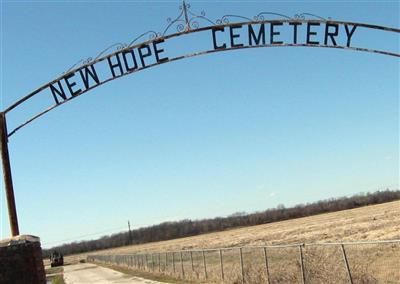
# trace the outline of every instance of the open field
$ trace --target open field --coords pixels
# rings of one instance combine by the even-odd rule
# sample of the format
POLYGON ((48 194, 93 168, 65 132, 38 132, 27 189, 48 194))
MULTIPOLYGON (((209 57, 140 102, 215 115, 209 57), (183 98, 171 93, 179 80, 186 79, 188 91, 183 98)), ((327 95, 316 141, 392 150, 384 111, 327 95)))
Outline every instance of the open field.
MULTIPOLYGON (((109 263, 118 263, 124 267, 131 267, 133 274, 154 271, 166 275, 195 282, 220 283, 221 277, 220 253, 223 257, 225 283, 265 283, 268 276, 265 269, 265 260, 263 256, 263 248, 243 248, 243 270, 240 269, 240 260, 237 247, 275 245, 283 244, 343 242, 400 239, 400 201, 387 203, 279 222, 242 228, 167 241, 128 246, 66 257, 67 262, 76 262, 90 254, 98 254, 104 257, 111 255, 109 263), (207 264, 208 276, 204 272, 204 265, 200 252, 180 252, 158 255, 157 253, 185 250, 213 249, 214 248, 229 248, 222 251, 206 251, 205 256, 207 264), (136 259, 130 256, 126 257, 125 254, 137 254, 136 259), (176 266, 170 263, 175 256, 176 266), (194 266, 190 262, 190 258, 194 258, 194 266), (156 253, 154 259, 152 253, 156 253), (183 254, 183 262, 180 261, 183 254), (244 274, 245 280, 241 280, 244 274)), ((347 245, 346 250, 354 283, 397 283, 400 279, 398 264, 400 260, 400 243, 395 244, 347 245)), ((348 275, 340 247, 341 246, 307 246, 303 248, 306 283, 348 283, 348 275)), ((268 248, 271 283, 301 283, 302 271, 299 258, 299 246, 284 248, 268 248)))
MULTIPOLYGON (((400 239, 400 201, 396 201, 387 203, 330 213, 266 224, 241 228, 166 241, 121 247, 95 252, 103 254, 125 254, 141 252, 158 252, 205 248, 233 247, 238 246, 283 244, 346 241, 400 239)), ((85 258, 87 254, 93 254, 94 252, 66 257, 67 261, 74 262, 78 259, 85 258)))
MULTIPOLYGON (((396 239, 400 239, 400 201, 383 204, 295 219, 262 225, 246 227, 231 230, 172 240, 122 247, 66 257, 67 262, 74 262, 85 257, 89 254, 112 255, 121 255, 117 262, 121 264, 126 263, 122 267, 132 266, 132 258, 122 256, 128 254, 147 254, 144 265, 144 258, 136 258, 142 262, 137 271, 152 271, 158 268, 164 274, 197 282, 205 280, 204 267, 202 263, 201 253, 193 252, 194 267, 190 265, 188 252, 183 252, 183 265, 180 261, 180 253, 168 254, 169 264, 165 263, 168 257, 162 254, 163 258, 154 258, 150 253, 219 248, 231 248, 222 251, 224 265, 225 283, 239 283, 243 272, 246 278, 246 283, 260 283, 266 281, 265 265, 262 248, 243 248, 243 255, 244 269, 241 273, 237 247, 248 246, 260 246, 281 244, 343 242, 396 239), (175 255, 176 267, 172 270, 171 260, 175 255), (183 274, 183 266, 187 272, 183 274)), ((400 259, 400 244, 374 245, 350 245, 346 246, 349 262, 349 266, 355 283, 394 283, 392 279, 400 280, 400 275, 396 267, 400 259)), ((307 246, 303 248, 306 283, 347 283, 348 278, 340 247, 341 246, 307 246)), ((279 249, 269 248, 271 280, 274 283, 300 283, 301 273, 299 258, 299 246, 279 249)), ((217 283, 221 282, 219 252, 215 250, 206 252, 208 279, 207 283, 217 283)))

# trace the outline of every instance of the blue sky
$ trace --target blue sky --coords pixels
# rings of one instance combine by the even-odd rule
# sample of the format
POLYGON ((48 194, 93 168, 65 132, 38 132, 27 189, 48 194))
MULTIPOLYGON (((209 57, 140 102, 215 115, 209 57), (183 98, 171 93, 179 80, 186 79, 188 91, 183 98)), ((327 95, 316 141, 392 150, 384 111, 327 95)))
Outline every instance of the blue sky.
MULTIPOLYGON (((99 87, 47 114, 11 137, 9 145, 17 206, 21 232, 40 236, 45 247, 77 239, 95 237, 124 230, 128 219, 136 227, 172 220, 223 216, 239 211, 253 212, 283 204, 287 206, 321 199, 389 188, 399 189, 399 60, 394 57, 359 52, 310 48, 263 48, 213 54, 170 63, 130 75, 99 87)), ((1 1, 1 96, 3 109, 42 84, 54 79, 80 59, 95 55, 115 42, 129 42, 138 35, 148 30, 164 30, 166 19, 178 15, 179 1, 125 1, 105 2, 83 1, 1 1)), ((379 1, 336 2, 332 1, 293 2, 245 1, 191 1, 193 12, 205 11, 208 17, 214 20, 226 14, 237 14, 251 17, 263 11, 276 12, 292 16, 297 13, 306 12, 338 20, 352 21, 399 27, 399 3, 379 1)), ((399 36, 364 31, 355 43, 361 46, 377 46, 399 52, 399 36)), ((10 235, 3 188, 1 194, 1 239, 10 235)), ((209 36, 189 36, 185 43, 198 47, 209 40, 209 36)), ((24 113, 9 116, 9 123, 15 125, 24 113)), ((182 48, 177 42, 168 46, 170 52, 182 48)))

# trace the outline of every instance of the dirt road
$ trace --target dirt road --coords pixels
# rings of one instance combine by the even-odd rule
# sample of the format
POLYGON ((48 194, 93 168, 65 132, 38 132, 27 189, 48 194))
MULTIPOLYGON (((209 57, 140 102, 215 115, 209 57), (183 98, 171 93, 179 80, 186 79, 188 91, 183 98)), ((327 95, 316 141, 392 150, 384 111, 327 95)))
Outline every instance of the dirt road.
POLYGON ((68 265, 64 267, 64 279, 67 284, 87 284, 91 283, 102 284, 124 283, 135 284, 157 284, 162 282, 157 282, 137 277, 132 276, 106 268, 95 265, 94 264, 82 263, 83 264, 68 265))

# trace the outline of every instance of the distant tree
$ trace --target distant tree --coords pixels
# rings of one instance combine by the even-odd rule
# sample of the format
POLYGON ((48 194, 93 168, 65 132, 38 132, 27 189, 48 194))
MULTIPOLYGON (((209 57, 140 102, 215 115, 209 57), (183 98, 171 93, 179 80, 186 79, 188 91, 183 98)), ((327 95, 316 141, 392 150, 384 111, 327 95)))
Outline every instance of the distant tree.
MULTIPOLYGON (((400 200, 400 190, 392 191, 388 189, 383 191, 379 191, 372 193, 361 193, 348 197, 331 198, 306 204, 299 204, 293 207, 287 208, 282 204, 279 204, 276 209, 268 209, 264 211, 248 214, 244 212, 237 212, 224 218, 218 217, 212 219, 194 220, 187 219, 175 222, 165 222, 160 224, 134 230, 132 230, 132 238, 134 244, 138 244, 166 240, 224 230, 241 226, 248 226, 268 223, 318 214, 355 208, 363 206, 388 202, 396 200, 400 200)), ((104 236, 96 240, 83 241, 66 244, 43 250, 43 256, 47 258, 54 249, 66 255, 98 250, 122 246, 127 245, 128 232, 122 232, 108 236, 104 236)))

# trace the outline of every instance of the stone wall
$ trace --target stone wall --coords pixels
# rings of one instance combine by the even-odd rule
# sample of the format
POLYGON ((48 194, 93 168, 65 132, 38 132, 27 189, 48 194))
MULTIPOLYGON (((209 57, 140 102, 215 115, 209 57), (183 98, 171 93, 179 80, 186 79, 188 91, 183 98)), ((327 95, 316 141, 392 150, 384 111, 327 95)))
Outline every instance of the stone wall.
POLYGON ((46 283, 45 274, 42 256, 42 252, 39 238, 32 236, 18 236, 13 238, 0 241, 0 284, 42 284, 46 283))

